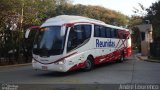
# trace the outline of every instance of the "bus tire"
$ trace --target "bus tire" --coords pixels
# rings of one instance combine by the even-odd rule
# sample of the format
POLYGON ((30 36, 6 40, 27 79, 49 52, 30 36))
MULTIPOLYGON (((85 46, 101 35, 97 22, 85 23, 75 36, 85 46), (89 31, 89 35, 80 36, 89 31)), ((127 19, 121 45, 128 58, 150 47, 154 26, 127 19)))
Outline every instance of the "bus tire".
POLYGON ((124 53, 122 53, 118 61, 120 63, 124 61, 125 59, 124 53))
POLYGON ((93 59, 90 57, 88 57, 86 61, 86 65, 84 69, 84 71, 88 71, 92 70, 94 66, 93 59))

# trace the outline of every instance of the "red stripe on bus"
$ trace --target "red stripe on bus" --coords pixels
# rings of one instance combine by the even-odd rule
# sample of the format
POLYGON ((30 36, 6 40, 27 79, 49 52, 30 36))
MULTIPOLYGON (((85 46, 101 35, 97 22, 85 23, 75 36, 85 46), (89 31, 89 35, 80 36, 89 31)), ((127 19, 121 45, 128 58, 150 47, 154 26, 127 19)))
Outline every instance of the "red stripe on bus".
MULTIPOLYGON (((94 58, 94 64, 97 64, 95 65, 99 64, 104 63, 115 60, 119 59, 122 51, 124 51, 126 49, 127 50, 127 54, 126 52, 125 57, 129 57, 131 54, 131 47, 129 47, 127 48, 122 48, 111 53, 104 55, 98 56, 94 58), (101 59, 104 59, 102 62, 101 59)), ((77 64, 76 64, 69 69, 68 71, 71 71, 76 70, 82 68, 84 68, 86 64, 86 60, 85 62, 77 64)))

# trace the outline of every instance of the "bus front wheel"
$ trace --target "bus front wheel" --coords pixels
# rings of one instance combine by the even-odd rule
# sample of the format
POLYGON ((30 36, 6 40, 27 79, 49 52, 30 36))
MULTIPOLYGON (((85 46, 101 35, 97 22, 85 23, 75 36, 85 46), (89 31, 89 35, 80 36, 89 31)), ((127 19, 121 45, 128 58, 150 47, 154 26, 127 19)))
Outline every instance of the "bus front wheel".
POLYGON ((86 65, 85 66, 84 71, 89 71, 93 69, 94 65, 93 61, 91 57, 88 57, 86 61, 86 65))

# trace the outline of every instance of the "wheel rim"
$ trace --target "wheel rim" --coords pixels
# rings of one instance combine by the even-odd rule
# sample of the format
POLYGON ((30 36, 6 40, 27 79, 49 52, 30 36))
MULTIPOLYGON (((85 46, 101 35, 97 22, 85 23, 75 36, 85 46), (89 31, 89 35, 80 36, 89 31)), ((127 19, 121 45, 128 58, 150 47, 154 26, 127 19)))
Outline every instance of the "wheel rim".
POLYGON ((91 63, 88 59, 86 63, 86 69, 90 69, 91 67, 91 63))

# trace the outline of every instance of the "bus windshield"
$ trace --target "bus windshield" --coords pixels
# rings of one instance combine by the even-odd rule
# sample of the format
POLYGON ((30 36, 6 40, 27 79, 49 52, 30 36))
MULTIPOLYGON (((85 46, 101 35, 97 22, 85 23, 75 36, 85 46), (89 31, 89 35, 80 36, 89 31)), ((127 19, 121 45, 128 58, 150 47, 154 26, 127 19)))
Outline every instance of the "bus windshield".
POLYGON ((65 40, 65 34, 63 35, 61 34, 62 30, 61 31, 61 26, 47 26, 49 27, 44 27, 39 30, 36 35, 35 38, 33 46, 33 53, 37 55, 43 56, 58 55, 62 54, 63 52, 65 40))

